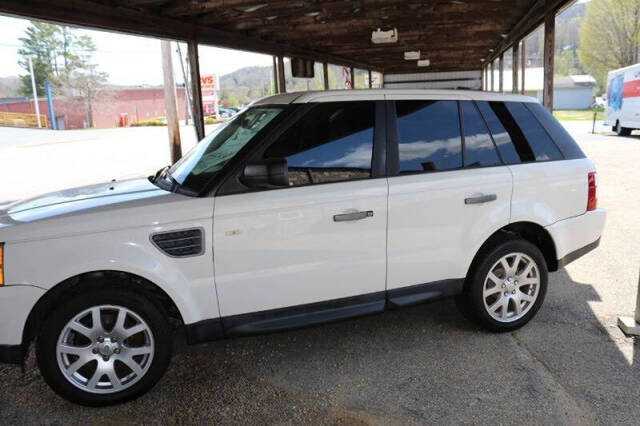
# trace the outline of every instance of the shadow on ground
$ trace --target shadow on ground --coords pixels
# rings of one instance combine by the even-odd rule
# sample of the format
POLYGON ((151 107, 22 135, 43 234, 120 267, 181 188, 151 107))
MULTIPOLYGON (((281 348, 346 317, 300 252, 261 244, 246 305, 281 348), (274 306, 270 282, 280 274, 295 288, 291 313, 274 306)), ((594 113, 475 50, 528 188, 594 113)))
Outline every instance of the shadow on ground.
POLYGON ((482 331, 459 314, 452 300, 447 300, 359 319, 288 332, 230 340, 192 347, 177 345, 175 356, 166 375, 152 391, 135 401, 120 406, 97 409, 79 407, 62 400, 49 390, 34 367, 32 358, 25 374, 15 367, 0 368, 0 423, 119 423, 134 423, 142 420, 169 423, 362 423, 385 424, 395 423, 610 424, 638 424, 640 394, 637 350, 632 356, 636 363, 630 363, 623 352, 633 344, 631 340, 611 333, 611 325, 598 320, 588 304, 600 299, 592 284, 574 282, 566 271, 550 274, 550 285, 546 301, 536 318, 526 327, 514 333, 493 334, 482 331))

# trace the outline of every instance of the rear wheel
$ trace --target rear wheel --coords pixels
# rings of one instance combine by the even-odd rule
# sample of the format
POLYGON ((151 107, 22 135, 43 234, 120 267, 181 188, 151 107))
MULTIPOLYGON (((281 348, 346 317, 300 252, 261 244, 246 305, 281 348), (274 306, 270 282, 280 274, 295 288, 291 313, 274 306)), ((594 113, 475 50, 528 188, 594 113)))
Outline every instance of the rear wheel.
POLYGON ((116 288, 105 288, 80 295, 59 306, 48 319, 40 332, 36 346, 38 363, 43 376, 52 389, 69 401, 87 405, 108 405, 135 398, 150 389, 159 379, 167 368, 171 353, 170 328, 162 307, 154 301, 132 291, 116 288))
POLYGON ((632 129, 624 127, 621 126, 619 121, 617 121, 615 126, 614 127, 614 132, 619 136, 630 136, 632 131, 632 129))
POLYGON ((548 273, 546 263, 542 254, 536 246, 525 240, 515 239, 503 242, 487 252, 471 271, 467 280, 466 297, 471 314, 486 328, 496 331, 507 331, 519 328, 528 322, 536 313, 543 302, 546 293, 548 273))

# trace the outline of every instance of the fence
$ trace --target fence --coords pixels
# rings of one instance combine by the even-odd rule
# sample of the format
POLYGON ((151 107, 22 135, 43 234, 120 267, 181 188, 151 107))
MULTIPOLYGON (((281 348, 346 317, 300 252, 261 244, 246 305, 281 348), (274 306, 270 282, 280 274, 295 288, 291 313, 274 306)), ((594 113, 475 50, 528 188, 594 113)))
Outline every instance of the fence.
MULTIPOLYGON (((27 127, 38 127, 38 123, 37 121, 36 114, 20 113, 4 112, 0 112, 0 126, 27 127)), ((40 118, 41 127, 48 128, 47 116, 41 113, 40 118)))

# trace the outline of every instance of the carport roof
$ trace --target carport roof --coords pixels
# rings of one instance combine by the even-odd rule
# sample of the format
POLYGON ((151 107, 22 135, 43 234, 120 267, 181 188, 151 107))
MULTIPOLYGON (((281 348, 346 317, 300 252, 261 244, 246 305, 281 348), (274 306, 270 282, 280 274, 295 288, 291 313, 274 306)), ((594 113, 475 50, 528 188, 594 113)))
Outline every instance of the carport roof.
POLYGON ((270 54, 300 57, 392 73, 427 71, 478 70, 482 67, 482 57, 487 60, 542 22, 545 14, 562 6, 569 0, 331 0, 324 1, 306 0, 120 0, 93 1, 89 0, 1 0, 0 12, 77 25, 180 40, 193 40, 201 43, 270 54), (384 30, 398 28, 398 43, 377 45, 371 43, 371 32, 378 28, 384 30), (404 60, 403 51, 420 50, 423 58, 431 61, 430 68, 418 68, 415 61, 404 60))

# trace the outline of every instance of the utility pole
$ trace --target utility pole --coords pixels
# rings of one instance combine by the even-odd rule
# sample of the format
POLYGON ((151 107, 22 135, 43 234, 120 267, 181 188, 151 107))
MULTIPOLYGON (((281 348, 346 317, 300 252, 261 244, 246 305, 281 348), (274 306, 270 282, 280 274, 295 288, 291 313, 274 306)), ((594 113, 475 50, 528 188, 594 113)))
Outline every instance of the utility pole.
POLYGON ((166 40, 161 40, 161 46, 164 88, 164 95, 170 147, 170 154, 172 164, 176 162, 182 157, 181 146, 176 98, 176 93, 175 80, 173 72, 172 54, 170 41, 166 40))
POLYGON ((32 58, 30 57, 28 58, 29 62, 29 66, 31 77, 32 88, 34 100, 34 105, 36 116, 38 128, 42 128, 40 117, 39 104, 38 100, 35 80, 35 76, 33 70, 32 58))

